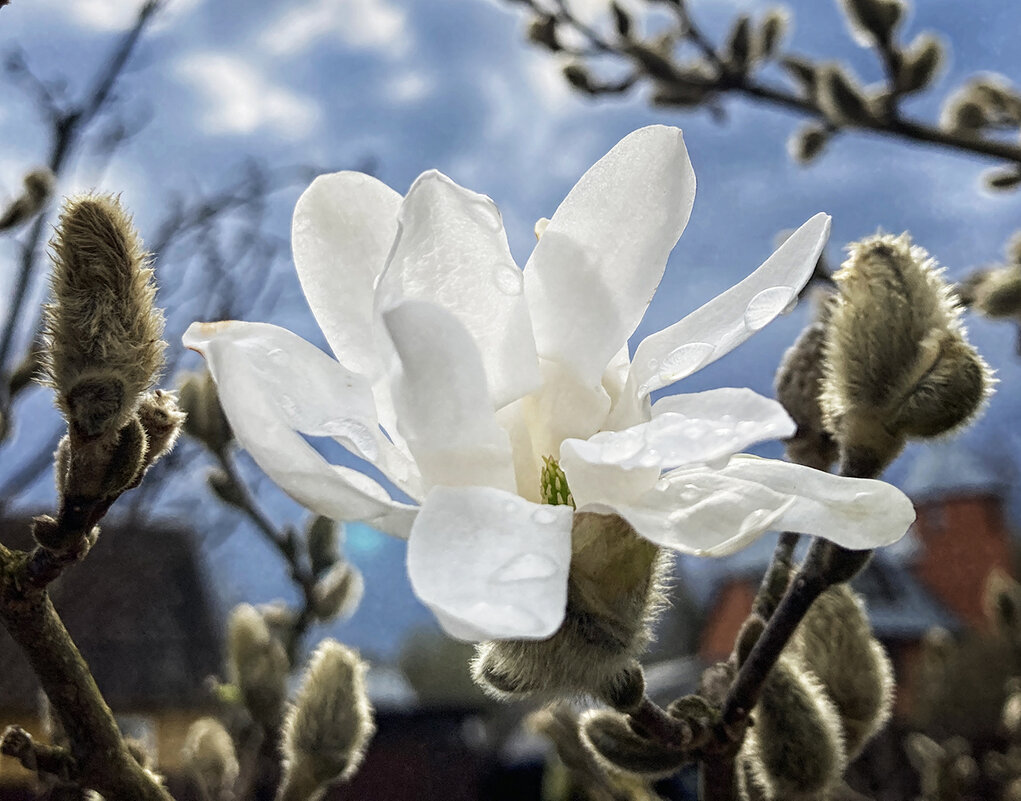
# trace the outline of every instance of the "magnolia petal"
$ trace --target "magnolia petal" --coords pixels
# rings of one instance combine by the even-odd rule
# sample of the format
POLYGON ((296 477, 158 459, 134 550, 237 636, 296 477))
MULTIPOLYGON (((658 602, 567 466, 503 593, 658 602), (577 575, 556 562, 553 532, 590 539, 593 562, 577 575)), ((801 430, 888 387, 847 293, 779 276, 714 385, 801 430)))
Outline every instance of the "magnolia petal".
POLYGON ((660 399, 652 408, 652 419, 623 430, 598 432, 587 440, 565 439, 560 451, 561 463, 578 507, 603 500, 608 503, 620 501, 629 503, 653 487, 661 471, 689 464, 714 464, 759 441, 792 436, 797 428, 779 403, 746 389, 726 388, 660 399))
POLYGON ((499 211, 488 197, 464 189, 439 172, 429 171, 417 178, 400 209, 400 230, 377 290, 376 307, 382 311, 406 299, 430 300, 451 312, 473 337, 484 364, 491 399, 496 409, 535 390, 540 379, 531 324, 523 292, 523 275, 511 256, 499 211))
POLYGON ((512 494, 485 487, 435 488, 429 493, 412 528, 407 554, 409 578, 416 595, 430 607, 447 633, 461 640, 516 639, 542 639, 555 633, 565 614, 573 515, 571 507, 534 504, 512 494))
POLYGON ((798 293, 811 276, 829 234, 830 216, 820 213, 811 218, 796 231, 755 271, 739 283, 674 324, 648 337, 637 347, 628 381, 639 395, 644 395, 682 379, 721 357, 753 335, 796 301, 798 293))
POLYGON ((540 357, 571 365, 583 383, 599 384, 604 368, 637 327, 661 278, 669 254, 686 225, 694 199, 695 179, 680 129, 652 125, 630 134, 584 174, 552 217, 525 268, 525 289, 540 357))
POLYGON ((611 504, 612 508, 629 522, 640 535, 666 548, 702 556, 720 556, 733 553, 768 530, 786 530, 821 536, 849 549, 868 549, 888 545, 902 537, 915 517, 911 503, 898 489, 878 480, 845 478, 795 464, 743 455, 734 456, 723 469, 681 468, 666 475, 633 505, 611 504))
POLYGON ((445 485, 450 486, 480 485, 514 491, 515 481, 512 450, 507 434, 497 422, 487 390, 485 368, 471 335, 452 313, 434 303, 409 299, 384 313, 384 321, 400 361, 400 369, 393 379, 393 392, 400 430, 413 454, 427 486, 445 485))
MULTIPOLYGON (((192 324, 183 337, 184 344, 202 354, 218 387, 220 400, 238 441, 272 480, 299 503, 320 514, 339 520, 363 521, 394 535, 407 536, 416 508, 393 501, 378 483, 356 471, 330 464, 297 433, 338 437, 365 456, 375 455, 380 467, 390 458, 404 458, 395 451, 387 451, 385 437, 371 435, 370 399, 364 379, 347 371, 315 347, 284 330, 263 324, 225 322, 192 324), (334 412, 344 409, 349 416, 342 418, 324 416, 324 392, 331 396, 334 412)), ((407 486, 413 490, 418 478, 410 465, 407 486)))
POLYGON ((382 364, 377 354, 373 304, 375 280, 382 271, 397 231, 397 217, 402 199, 399 194, 375 178, 358 172, 345 171, 319 176, 297 200, 292 222, 292 250, 302 290, 330 346, 341 363, 351 370, 375 378, 382 373, 382 364))
POLYGON ((543 381, 541 389, 522 400, 525 422, 532 439, 533 452, 538 456, 554 456, 559 452, 560 444, 567 438, 587 439, 602 428, 610 408, 610 397, 600 384, 588 385, 578 380, 574 373, 555 362, 541 360, 543 381))

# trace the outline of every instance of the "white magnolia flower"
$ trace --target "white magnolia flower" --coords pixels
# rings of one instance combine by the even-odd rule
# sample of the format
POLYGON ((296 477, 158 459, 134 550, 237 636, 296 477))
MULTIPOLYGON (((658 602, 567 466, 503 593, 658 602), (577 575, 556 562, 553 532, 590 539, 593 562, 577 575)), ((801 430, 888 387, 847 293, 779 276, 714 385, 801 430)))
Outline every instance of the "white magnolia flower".
POLYGON ((727 353, 791 305, 810 275, 830 230, 826 214, 812 217, 749 277, 683 319, 643 340, 630 360, 626 343, 643 316, 692 208, 696 180, 679 129, 653 125, 627 136, 584 175, 554 214, 523 271, 512 260, 498 210, 489 198, 466 190, 435 170, 418 177, 404 198, 371 176, 348 171, 318 177, 299 200, 293 219, 293 254, 304 292, 337 360, 279 326, 247 322, 196 323, 185 333, 185 344, 205 355, 238 440, 272 479, 300 503, 327 517, 367 523, 408 540, 408 569, 413 587, 450 634, 465 639, 544 638, 556 631, 564 615, 574 509, 541 503, 540 478, 544 456, 559 459, 578 510, 618 514, 648 541, 688 554, 719 555, 734 551, 771 528, 819 534, 849 548, 873 548, 899 539, 913 518, 912 506, 899 491, 880 481, 847 479, 788 463, 734 454, 757 441, 790 436, 796 428, 778 403, 741 388, 666 397, 651 405, 648 396, 727 353), (401 503, 368 474, 328 463, 301 435, 334 437, 415 502, 401 503))

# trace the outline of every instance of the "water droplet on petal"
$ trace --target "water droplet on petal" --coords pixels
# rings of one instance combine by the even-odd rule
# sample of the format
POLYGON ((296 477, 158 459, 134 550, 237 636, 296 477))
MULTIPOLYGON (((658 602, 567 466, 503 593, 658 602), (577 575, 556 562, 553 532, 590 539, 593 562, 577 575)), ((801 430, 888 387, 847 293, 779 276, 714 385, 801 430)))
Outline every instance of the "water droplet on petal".
POLYGON ((525 553, 513 558, 494 573, 493 580, 500 583, 507 583, 548 578, 556 574, 558 570, 558 565, 550 557, 540 554, 525 553))
POLYGON ((514 500, 509 500, 504 503, 505 514, 511 515, 516 512, 518 508, 518 502, 514 500))
POLYGON ((697 485, 689 483, 684 486, 677 498, 683 503, 694 503, 699 500, 702 494, 697 485))
POLYGON ((502 293, 512 296, 520 295, 523 290, 523 272, 514 265, 504 264, 498 264, 494 266, 494 275, 497 286, 502 293))
POLYGON ((767 530, 770 525, 779 515, 779 511, 775 510, 761 509, 757 509, 748 514, 742 522, 739 531, 739 536, 746 536, 761 533, 767 530))
POLYGON ((695 372, 707 362, 714 351, 714 347, 708 343, 694 342, 680 346, 669 354, 662 362, 660 367, 659 380, 665 384, 673 383, 695 372))
POLYGON ((643 453, 641 455, 638 460, 639 466, 645 468, 650 468, 659 466, 661 462, 661 455, 656 449, 650 448, 643 453))
POLYGON ((551 525, 557 521, 557 514, 551 509, 541 507, 532 514, 532 520, 539 525, 551 525))
POLYGON ((645 436, 639 431, 623 431, 615 434, 602 444, 600 455, 603 462, 609 464, 615 464, 623 462, 640 453, 645 445, 645 436))
POLYGON ((288 361, 286 351, 280 348, 274 348, 267 352, 267 355, 269 359, 276 364, 284 364, 288 361))
POLYGON ((758 331, 766 325, 787 308, 791 301, 793 296, 796 300, 796 291, 790 287, 784 286, 779 286, 766 289, 758 293, 749 303, 744 313, 744 322, 749 331, 758 331))

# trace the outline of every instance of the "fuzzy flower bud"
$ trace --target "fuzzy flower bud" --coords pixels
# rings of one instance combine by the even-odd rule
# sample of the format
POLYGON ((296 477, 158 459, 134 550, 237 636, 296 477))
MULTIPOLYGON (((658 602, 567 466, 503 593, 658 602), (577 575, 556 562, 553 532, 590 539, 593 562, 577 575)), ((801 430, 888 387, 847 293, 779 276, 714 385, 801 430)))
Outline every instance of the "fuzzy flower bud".
POLYGON ((765 60, 774 57, 780 48, 780 44, 789 26, 790 18, 788 12, 782 8, 773 8, 768 11, 758 27, 753 48, 753 58, 765 60))
POLYGON ((874 121, 875 117, 864 91, 853 78, 849 76, 840 64, 828 64, 818 70, 815 92, 818 105, 828 121, 837 126, 861 126, 874 121))
POLYGON ((818 677, 835 706, 840 719, 848 759, 854 758, 885 723, 889 717, 894 693, 894 679, 891 664, 883 648, 873 636, 861 600, 847 584, 837 584, 816 600, 798 628, 794 647, 801 663, 818 677))
POLYGON ((272 634, 263 617, 254 607, 248 604, 241 604, 232 610, 228 623, 228 667, 231 681, 240 688, 245 705, 253 719, 268 729, 279 725, 286 696, 286 681, 289 670, 289 662, 283 646, 272 634))
POLYGON ((980 274, 969 288, 971 304, 978 312, 987 317, 995 319, 1013 318, 1021 320, 1021 265, 1015 263, 1003 268, 986 270, 980 274))
POLYGON ((301 801, 318 796, 317 788, 327 782, 337 780, 346 781, 357 771, 375 729, 365 681, 368 666, 355 651, 329 639, 322 642, 312 656, 293 705, 289 711, 282 730, 282 751, 284 755, 284 776, 278 795, 279 801, 301 801))
POLYGON ((755 775, 757 783, 766 788, 768 797, 788 801, 807 801, 822 796, 839 781, 846 765, 846 759, 837 712, 818 679, 795 660, 784 655, 770 672, 753 715, 754 724, 747 733, 741 754, 755 775))
POLYGON ((49 169, 44 167, 30 171, 23 178, 24 191, 11 202, 0 214, 0 231, 4 231, 18 226, 26 222, 42 211, 52 195, 55 185, 55 178, 49 169))
POLYGON ((897 89, 904 93, 916 92, 928 87, 945 63, 945 46, 939 38, 930 33, 923 33, 916 37, 903 55, 897 77, 897 89))
POLYGON ((228 732, 220 722, 210 716, 197 720, 189 727, 182 750, 182 758, 195 774, 211 801, 227 801, 233 797, 233 788, 239 773, 239 767, 233 740, 228 732))
POLYGON ((958 301, 933 260, 907 236, 875 235, 850 246, 850 255, 835 276, 840 292, 832 311, 825 351, 826 362, 821 399, 826 427, 840 443, 843 459, 858 463, 859 468, 873 471, 882 468, 897 454, 908 437, 934 437, 964 425, 975 416, 990 393, 993 381, 990 369, 966 339, 958 301))
POLYGON ((48 383, 55 388, 57 405, 69 423, 72 438, 89 439, 114 436, 132 417, 143 395, 152 388, 163 365, 163 314, 154 307, 155 286, 143 245, 119 201, 109 196, 87 195, 67 200, 51 244, 54 268, 51 280, 52 302, 45 307, 46 347, 44 356, 48 383))
POLYGON ((856 41, 863 46, 870 46, 877 43, 882 44, 890 41, 906 10, 903 0, 839 0, 846 15, 852 33, 856 41))
POLYGON ((617 694, 620 684, 629 682, 634 659, 645 649, 651 637, 650 628, 663 606, 662 585, 669 561, 657 547, 638 537, 622 518, 591 513, 578 513, 575 517, 566 616, 560 628, 548 640, 514 640, 480 643, 472 664, 473 678, 488 694, 504 699, 537 693, 547 695, 591 695, 604 698, 617 694))
POLYGON ((184 432, 201 442, 214 453, 222 453, 233 439, 233 433, 219 402, 215 383, 207 369, 201 373, 188 373, 180 380, 178 392, 178 405, 186 415, 184 422, 184 432))
POLYGON ((338 529, 337 523, 332 519, 322 516, 315 516, 307 525, 305 534, 306 546, 314 575, 318 576, 326 572, 340 559, 338 529))
POLYGON ((144 467, 146 469, 171 450, 176 442, 186 416, 178 407, 175 395, 171 392, 157 390, 142 397, 137 414, 140 423, 145 432, 148 446, 145 456, 144 467))
POLYGON ((729 33, 724 49, 722 59, 729 69, 739 73, 746 72, 753 57, 751 31, 751 22, 748 15, 742 14, 737 17, 729 33))
POLYGON ((341 559, 331 567, 316 584, 313 590, 313 607, 316 617, 321 620, 345 619, 354 613, 364 593, 364 581, 360 572, 355 567, 341 559))
POLYGON ((599 764, 610 773, 623 772, 650 778, 663 778, 673 775, 692 759, 692 755, 685 750, 671 747, 657 740, 648 739, 639 735, 632 729, 623 715, 607 710, 590 710, 582 715, 579 728, 582 742, 589 750, 599 764))
POLYGON ((826 127, 813 123, 808 123, 800 128, 789 138, 787 147, 790 157, 799 164, 808 164, 817 158, 823 151, 831 136, 830 132, 826 127))
POLYGON ((829 468, 838 456, 838 446, 824 426, 822 408, 819 400, 822 384, 824 359, 823 355, 826 339, 827 326, 833 299, 828 299, 821 305, 816 321, 805 329, 794 344, 785 352, 775 379, 776 397, 797 425, 795 435, 785 443, 788 456, 794 462, 825 470, 829 468))

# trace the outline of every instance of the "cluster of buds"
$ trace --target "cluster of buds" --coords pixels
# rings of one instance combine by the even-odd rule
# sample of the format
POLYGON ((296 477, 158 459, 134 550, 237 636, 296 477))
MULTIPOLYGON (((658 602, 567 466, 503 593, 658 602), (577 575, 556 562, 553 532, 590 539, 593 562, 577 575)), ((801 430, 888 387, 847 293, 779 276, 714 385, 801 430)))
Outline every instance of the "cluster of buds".
POLYGON ((842 465, 856 475, 877 475, 899 452, 908 438, 933 438, 962 427, 975 417, 992 391, 992 371, 967 340, 958 300, 933 260, 906 236, 876 235, 851 245, 849 257, 834 276, 839 289, 830 309, 824 348, 825 364, 819 397, 824 425, 839 445, 842 465))
POLYGON ((55 391, 57 404, 69 428, 56 453, 56 482, 61 501, 58 518, 37 518, 33 532, 40 544, 58 553, 73 549, 92 536, 93 526, 122 492, 137 486, 147 469, 173 446, 184 419, 172 394, 154 388, 163 364, 163 315, 154 305, 155 283, 143 245, 117 198, 89 194, 67 200, 51 244, 54 266, 51 282, 52 300, 45 308, 45 342, 42 355, 45 380, 55 391))

